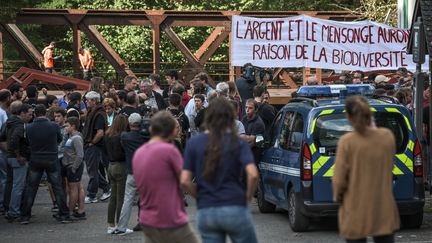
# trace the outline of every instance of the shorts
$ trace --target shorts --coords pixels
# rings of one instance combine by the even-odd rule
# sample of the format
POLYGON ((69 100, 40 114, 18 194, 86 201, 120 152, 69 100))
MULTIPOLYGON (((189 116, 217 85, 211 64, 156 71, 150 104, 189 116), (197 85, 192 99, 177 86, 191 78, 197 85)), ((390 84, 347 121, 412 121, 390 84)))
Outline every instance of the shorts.
POLYGON ((81 164, 73 174, 73 172, 71 168, 69 167, 66 169, 66 173, 67 181, 71 183, 73 183, 80 182, 83 174, 84 164, 85 163, 81 163, 81 164))

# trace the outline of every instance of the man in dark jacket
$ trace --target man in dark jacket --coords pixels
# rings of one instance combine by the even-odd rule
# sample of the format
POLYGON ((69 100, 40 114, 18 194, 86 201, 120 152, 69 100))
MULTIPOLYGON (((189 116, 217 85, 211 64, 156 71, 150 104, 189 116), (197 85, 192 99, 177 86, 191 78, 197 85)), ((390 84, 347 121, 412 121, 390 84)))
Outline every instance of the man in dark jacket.
POLYGON ((274 107, 270 105, 263 102, 264 97, 265 93, 265 87, 256 85, 254 88, 253 93, 254 99, 258 104, 257 114, 263 121, 265 125, 266 133, 266 135, 269 131, 274 119, 276 115, 276 111, 274 107))
MULTIPOLYGON (((132 159, 135 151, 142 145, 149 140, 149 137, 140 132, 140 125, 142 120, 141 116, 137 113, 132 113, 128 118, 130 132, 123 132, 121 135, 121 144, 124 150, 127 168, 127 176, 124 199, 122 208, 121 213, 115 234, 123 235, 132 232, 127 228, 131 213, 134 199, 137 192, 132 170, 132 159)), ((133 229, 136 230, 138 225, 133 229)))
POLYGON ((94 203, 98 201, 96 197, 99 188, 103 189, 103 194, 100 199, 103 201, 107 199, 111 196, 110 191, 110 186, 107 181, 99 172, 100 165, 103 164, 102 157, 104 144, 103 139, 108 124, 106 114, 103 106, 101 105, 100 94, 94 91, 90 91, 85 95, 88 109, 89 109, 83 132, 84 142, 84 160, 85 160, 89 177, 89 181, 87 189, 87 195, 85 199, 85 203, 94 203))
POLYGON ((42 104, 38 104, 35 108, 34 112, 36 117, 33 122, 27 126, 26 133, 30 148, 31 153, 28 173, 27 178, 26 188, 24 192, 23 203, 21 215, 21 224, 28 224, 31 216, 31 211, 41 178, 44 172, 46 173, 49 181, 50 181, 59 209, 59 214, 54 216, 55 218, 63 223, 70 222, 70 216, 69 209, 66 202, 66 196, 62 184, 62 178, 60 174, 60 169, 58 161, 58 145, 62 140, 62 136, 60 128, 57 124, 50 121, 46 116, 46 107, 42 104))
POLYGON ((7 143, 7 151, 6 149, 8 178, 5 191, 4 203, 8 210, 6 216, 6 217, 10 223, 19 217, 21 213, 20 207, 21 209, 22 194, 24 190, 27 171, 27 164, 29 160, 30 153, 28 144, 26 138, 25 126, 32 118, 32 109, 30 105, 24 104, 20 101, 13 101, 10 107, 10 110, 12 114, 6 123, 5 131, 4 131, 7 143))
POLYGON ((255 162, 258 164, 260 158, 261 150, 259 147, 255 146, 255 140, 257 135, 264 135, 265 131, 265 127, 264 123, 261 118, 257 114, 258 104, 252 99, 246 100, 246 115, 243 119, 242 122, 244 126, 245 130, 245 135, 240 136, 247 141, 251 146, 252 151, 254 155, 255 162))

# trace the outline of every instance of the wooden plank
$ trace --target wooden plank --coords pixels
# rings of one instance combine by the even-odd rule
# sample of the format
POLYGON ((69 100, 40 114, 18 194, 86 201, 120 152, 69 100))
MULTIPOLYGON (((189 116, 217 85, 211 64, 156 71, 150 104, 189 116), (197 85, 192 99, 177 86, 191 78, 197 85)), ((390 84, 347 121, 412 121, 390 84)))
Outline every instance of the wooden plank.
POLYGON ((303 69, 303 85, 307 84, 306 83, 307 78, 311 75, 311 73, 310 68, 306 67, 304 68, 303 69))
POLYGON ((297 89, 298 87, 298 85, 292 80, 287 71, 283 70, 282 69, 280 76, 283 81, 284 84, 293 89, 297 89))
POLYGON ((319 85, 320 84, 321 86, 322 82, 322 69, 317 68, 316 71, 316 73, 315 74, 319 85))
POLYGON ((275 105, 284 105, 288 103, 288 102, 291 98, 291 94, 297 90, 298 89, 282 89, 274 88, 270 87, 268 90, 270 95, 270 104, 275 105))

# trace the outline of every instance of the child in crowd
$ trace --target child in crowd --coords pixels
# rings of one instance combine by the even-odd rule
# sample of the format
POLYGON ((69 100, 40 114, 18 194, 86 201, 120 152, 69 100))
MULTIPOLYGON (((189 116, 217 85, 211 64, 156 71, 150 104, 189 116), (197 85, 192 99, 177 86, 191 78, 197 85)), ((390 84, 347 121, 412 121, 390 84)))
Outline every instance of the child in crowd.
POLYGON ((85 219, 86 215, 84 209, 84 201, 85 195, 83 185, 81 184, 81 180, 83 173, 84 165, 83 161, 84 155, 84 144, 82 136, 77 130, 80 126, 80 122, 78 118, 74 117, 69 117, 66 121, 66 129, 69 137, 65 144, 64 155, 62 162, 63 165, 66 169, 66 174, 69 187, 69 210, 73 212, 73 217, 80 219, 85 219), (74 209, 78 203, 78 209, 76 210, 74 209))

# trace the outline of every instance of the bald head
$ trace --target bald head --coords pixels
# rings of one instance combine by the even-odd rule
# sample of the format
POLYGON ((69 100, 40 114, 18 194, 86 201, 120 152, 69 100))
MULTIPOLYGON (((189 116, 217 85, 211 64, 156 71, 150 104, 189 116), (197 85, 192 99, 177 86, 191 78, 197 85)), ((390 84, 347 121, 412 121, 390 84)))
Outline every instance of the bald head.
POLYGON ((307 78, 306 83, 308 85, 317 85, 318 83, 316 76, 311 76, 307 78))

